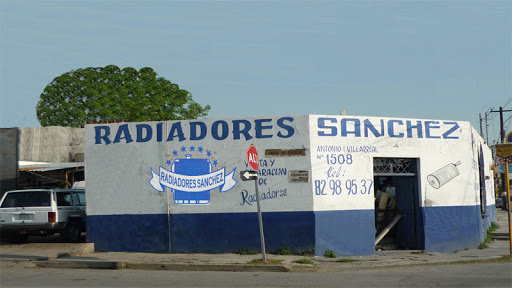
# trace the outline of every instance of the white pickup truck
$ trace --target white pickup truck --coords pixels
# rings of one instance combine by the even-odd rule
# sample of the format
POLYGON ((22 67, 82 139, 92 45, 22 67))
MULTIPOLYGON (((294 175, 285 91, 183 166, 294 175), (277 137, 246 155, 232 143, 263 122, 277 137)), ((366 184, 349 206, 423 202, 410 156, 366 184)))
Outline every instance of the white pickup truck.
POLYGON ((86 201, 84 189, 33 189, 31 190, 18 190, 6 192, 0 202, 0 233, 7 236, 9 241, 13 243, 21 243, 26 242, 31 235, 47 236, 57 233, 66 241, 71 242, 77 242, 81 240, 81 234, 86 228, 86 201))

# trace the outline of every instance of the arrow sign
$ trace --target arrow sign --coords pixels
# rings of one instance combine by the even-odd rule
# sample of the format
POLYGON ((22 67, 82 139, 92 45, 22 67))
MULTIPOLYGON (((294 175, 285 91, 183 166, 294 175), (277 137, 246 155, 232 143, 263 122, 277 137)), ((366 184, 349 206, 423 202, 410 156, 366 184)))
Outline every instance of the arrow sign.
POLYGON ((240 171, 240 176, 241 180, 246 181, 253 180, 257 180, 257 172, 255 171, 250 170, 240 171))

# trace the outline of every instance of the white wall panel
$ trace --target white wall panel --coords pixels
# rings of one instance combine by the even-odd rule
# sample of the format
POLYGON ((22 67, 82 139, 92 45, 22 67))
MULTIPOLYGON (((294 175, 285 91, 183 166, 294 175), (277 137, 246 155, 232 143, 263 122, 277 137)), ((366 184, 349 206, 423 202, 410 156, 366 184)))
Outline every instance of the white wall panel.
POLYGON ((260 160, 258 187, 263 211, 311 211, 312 207, 310 183, 289 183, 290 170, 303 170, 310 171, 308 118, 304 116, 292 117, 258 118, 155 122, 120 124, 86 125, 86 164, 88 211, 91 215, 112 214, 152 214, 167 213, 168 207, 171 213, 211 213, 256 212, 255 181, 241 181, 239 176, 241 171, 250 169, 246 160, 247 150, 251 144, 256 146, 260 160), (224 178, 233 171, 231 184, 237 183, 227 191, 221 193, 222 187, 211 189, 208 204, 176 204, 170 187, 160 193, 149 184, 152 178, 151 168, 158 175, 161 168, 171 172, 176 161, 180 162, 177 167, 187 162, 187 155, 192 159, 202 159, 211 165, 211 172, 225 170, 224 178), (307 156, 281 156, 265 157, 265 149, 305 149, 307 156), (133 142, 126 143, 126 134, 118 131, 121 125, 128 125, 128 130, 133 142), (138 128, 145 133, 137 136, 137 125, 150 125, 152 132, 151 140, 147 135, 147 128, 138 128), (109 138, 101 138, 107 128, 110 132, 109 138), (114 140, 120 132, 122 139, 116 144, 114 140))
POLYGON ((365 187, 373 181, 373 158, 379 157, 400 158, 417 158, 420 164, 420 186, 423 206, 446 206, 475 205, 476 202, 471 144, 471 126, 465 122, 448 121, 350 116, 311 116, 310 121, 312 139, 311 143, 313 174, 314 206, 315 210, 331 210, 336 207, 342 210, 365 209, 374 209, 374 184, 369 194, 365 187), (437 176, 443 183, 433 186, 428 180, 430 175, 437 176), (338 183, 342 184, 340 194, 338 188, 338 183), (329 171, 339 171, 335 176, 329 171), (338 159, 352 159, 343 162, 338 159), (450 166, 459 162, 457 166, 450 166))
MULTIPOLYGON (((492 160, 490 151, 481 138, 467 122, 354 116, 334 116, 313 115, 261 118, 223 119, 86 125, 85 133, 88 211, 89 215, 185 213, 228 213, 257 211, 254 181, 240 181, 240 171, 250 169, 246 160, 246 152, 250 144, 256 145, 260 159, 258 191, 262 194, 262 211, 313 211, 374 209, 373 159, 377 157, 404 158, 417 158, 419 165, 419 186, 422 206, 455 206, 476 205, 479 201, 478 171, 474 169, 479 149, 483 147, 486 171, 492 160), (159 192, 151 183, 160 183, 160 177, 152 178, 152 170, 159 175, 164 170, 182 180, 186 178, 182 172, 172 170, 187 162, 187 155, 192 159, 204 161, 211 167, 211 174, 224 168, 223 181, 234 170, 231 184, 211 189, 207 204, 176 204, 171 187, 159 192), (265 156, 266 149, 304 149, 307 156, 265 156), (290 182, 291 170, 308 171, 309 183, 290 182), (442 185, 434 185, 428 176, 436 174, 442 185)), ((196 172, 190 178, 198 181, 210 173, 196 172)), ((492 176, 487 185, 492 188, 492 176)), ((486 194, 493 194, 490 188, 486 194)))

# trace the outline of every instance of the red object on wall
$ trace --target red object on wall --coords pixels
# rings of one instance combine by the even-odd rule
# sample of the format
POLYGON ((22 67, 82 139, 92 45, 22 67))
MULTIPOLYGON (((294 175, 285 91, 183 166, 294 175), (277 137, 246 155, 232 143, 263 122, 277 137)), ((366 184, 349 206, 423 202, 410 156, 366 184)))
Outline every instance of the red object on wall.
POLYGON ((247 151, 247 161, 253 170, 257 171, 259 168, 259 159, 257 151, 255 146, 251 144, 247 151))

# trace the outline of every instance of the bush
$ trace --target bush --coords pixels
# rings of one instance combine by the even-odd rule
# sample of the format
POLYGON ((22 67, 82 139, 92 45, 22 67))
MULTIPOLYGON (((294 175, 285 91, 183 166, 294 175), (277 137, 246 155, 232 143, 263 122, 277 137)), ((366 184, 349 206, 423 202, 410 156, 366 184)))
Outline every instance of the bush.
POLYGON ((324 253, 324 256, 327 258, 336 258, 336 256, 335 252, 329 249, 326 249, 324 253))

